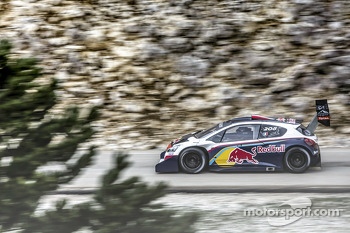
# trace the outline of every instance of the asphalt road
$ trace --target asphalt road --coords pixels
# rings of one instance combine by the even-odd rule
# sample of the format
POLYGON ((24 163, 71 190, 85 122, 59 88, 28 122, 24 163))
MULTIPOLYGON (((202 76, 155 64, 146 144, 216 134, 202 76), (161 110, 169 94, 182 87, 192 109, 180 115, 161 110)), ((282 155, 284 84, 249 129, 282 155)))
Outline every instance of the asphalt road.
MULTIPOLYGON (((199 174, 186 174, 182 173, 164 174, 159 174, 155 173, 154 166, 158 163, 159 159, 160 150, 151 150, 139 152, 130 152, 129 160, 132 162, 132 166, 127 169, 123 174, 123 178, 134 176, 140 177, 142 181, 152 184, 160 182, 166 182, 169 186, 169 192, 350 192, 350 148, 321 148, 322 156, 322 169, 309 169, 306 173, 298 174, 270 172, 248 173, 220 173, 206 172, 199 174)), ((114 159, 113 158, 114 152, 108 151, 101 151, 95 158, 94 164, 85 170, 74 180, 71 183, 61 186, 57 193, 89 193, 99 186, 101 176, 105 173, 106 170, 112 167, 114 159)))

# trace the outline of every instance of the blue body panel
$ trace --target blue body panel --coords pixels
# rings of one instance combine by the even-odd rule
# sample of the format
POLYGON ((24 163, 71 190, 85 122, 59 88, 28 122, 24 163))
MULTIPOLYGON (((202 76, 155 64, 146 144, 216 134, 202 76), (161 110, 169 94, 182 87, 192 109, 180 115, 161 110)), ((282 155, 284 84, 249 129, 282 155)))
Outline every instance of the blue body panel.
MULTIPOLYGON (((155 166, 155 171, 158 173, 174 173, 179 172, 178 160, 178 156, 174 156, 170 158, 159 163, 155 166)), ((162 157, 162 154, 161 155, 162 157)), ((164 157, 164 154, 163 155, 164 157)))

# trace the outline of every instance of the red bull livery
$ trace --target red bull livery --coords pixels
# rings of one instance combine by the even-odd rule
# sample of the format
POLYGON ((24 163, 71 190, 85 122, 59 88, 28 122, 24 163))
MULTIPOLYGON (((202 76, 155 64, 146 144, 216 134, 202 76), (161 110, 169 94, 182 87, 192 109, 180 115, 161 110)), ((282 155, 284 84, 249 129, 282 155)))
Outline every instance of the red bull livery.
POLYGON ((239 148, 236 148, 235 150, 231 152, 227 161, 227 163, 234 162, 238 164, 242 164, 244 160, 247 162, 255 164, 256 164, 260 163, 252 157, 255 157, 256 155, 256 148, 252 148, 252 153, 245 151, 239 148))
POLYGON ((273 118, 255 115, 248 117, 235 118, 221 123, 211 128, 186 135, 170 143, 165 151, 161 153, 159 162, 155 168, 156 172, 161 173, 178 172, 180 171, 188 173, 199 173, 207 169, 211 171, 286 171, 294 173, 302 173, 311 167, 321 167, 321 155, 317 137, 314 133, 319 122, 326 126, 330 126, 330 115, 327 100, 316 100, 316 115, 306 128, 299 120, 287 118, 273 118))

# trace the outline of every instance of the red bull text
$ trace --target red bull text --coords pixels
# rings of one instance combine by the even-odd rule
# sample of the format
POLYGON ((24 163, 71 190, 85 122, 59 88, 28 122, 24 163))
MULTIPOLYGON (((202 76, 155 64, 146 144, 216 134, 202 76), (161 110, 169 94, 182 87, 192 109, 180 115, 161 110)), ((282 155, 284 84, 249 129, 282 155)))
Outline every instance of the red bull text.
POLYGON ((270 145, 267 147, 257 146, 257 153, 276 153, 285 152, 285 146, 284 144, 280 145, 282 146, 270 145))

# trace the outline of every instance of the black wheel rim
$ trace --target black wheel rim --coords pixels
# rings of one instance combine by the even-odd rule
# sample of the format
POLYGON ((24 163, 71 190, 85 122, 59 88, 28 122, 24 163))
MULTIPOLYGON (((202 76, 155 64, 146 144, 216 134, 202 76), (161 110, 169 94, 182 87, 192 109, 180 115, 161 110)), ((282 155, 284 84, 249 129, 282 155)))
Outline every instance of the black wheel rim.
POLYGON ((195 169, 201 166, 202 162, 202 160, 200 156, 200 155, 193 153, 189 153, 188 155, 187 153, 185 157, 184 155, 184 164, 187 168, 191 169, 195 169))
POLYGON ((304 166, 306 162, 306 159, 304 154, 302 153, 294 153, 289 156, 288 161, 291 166, 295 168, 300 168, 304 166))

